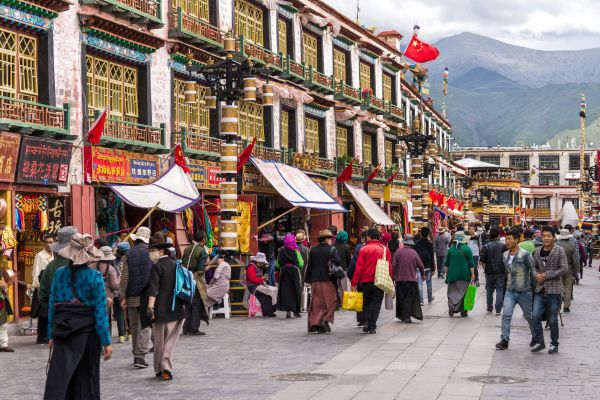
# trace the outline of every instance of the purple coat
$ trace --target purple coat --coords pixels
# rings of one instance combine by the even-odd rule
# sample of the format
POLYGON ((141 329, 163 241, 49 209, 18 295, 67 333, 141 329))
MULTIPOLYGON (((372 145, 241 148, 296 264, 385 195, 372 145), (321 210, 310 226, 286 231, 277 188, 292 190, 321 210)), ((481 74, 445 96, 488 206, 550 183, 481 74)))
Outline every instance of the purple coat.
POLYGON ((419 256, 415 250, 410 247, 405 245, 405 246, 397 250, 394 255, 392 265, 394 282, 401 282, 416 281, 416 272, 418 268, 421 275, 425 276, 424 266, 419 256))

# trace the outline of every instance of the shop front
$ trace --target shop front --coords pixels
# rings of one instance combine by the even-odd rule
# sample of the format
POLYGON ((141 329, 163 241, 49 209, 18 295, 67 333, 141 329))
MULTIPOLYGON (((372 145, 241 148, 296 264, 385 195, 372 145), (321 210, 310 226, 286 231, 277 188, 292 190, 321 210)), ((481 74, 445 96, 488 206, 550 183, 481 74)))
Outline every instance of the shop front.
POLYGON ((406 186, 393 183, 384 186, 384 198, 387 208, 387 212, 391 219, 402 228, 402 233, 410 231, 407 210, 405 206, 407 204, 408 196, 408 190, 406 186))
MULTIPOLYGON (((139 222, 148 211, 127 204, 110 189, 106 184, 115 184, 142 185, 154 181, 161 173, 161 161, 157 155, 137 153, 124 150, 92 146, 85 146, 84 151, 84 169, 85 183, 90 184, 95 188, 89 205, 72 205, 76 207, 89 207, 94 210, 96 232, 90 232, 95 236, 102 238, 111 245, 117 240, 119 232, 127 232, 139 222)), ((174 239, 174 231, 175 225, 173 216, 161 211, 155 211, 150 218, 150 226, 153 231, 164 230, 174 239)))
POLYGON ((36 254, 43 249, 43 243, 45 235, 55 235, 67 222, 66 216, 69 211, 70 199, 59 188, 66 188, 72 147, 71 143, 10 133, 2 132, 0 144, 0 196, 4 211, 0 217, 0 227, 3 253, 0 259, 0 268, 8 268, 16 271, 16 281, 10 294, 16 317, 21 317, 28 313, 31 292, 33 262, 36 254))

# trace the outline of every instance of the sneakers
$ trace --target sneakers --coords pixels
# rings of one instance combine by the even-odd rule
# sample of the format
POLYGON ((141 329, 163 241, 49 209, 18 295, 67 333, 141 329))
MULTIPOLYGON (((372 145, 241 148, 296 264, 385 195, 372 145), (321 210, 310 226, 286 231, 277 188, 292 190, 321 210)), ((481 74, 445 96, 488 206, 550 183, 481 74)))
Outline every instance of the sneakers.
POLYGON ((454 312, 453 310, 449 310, 448 313, 449 316, 452 317, 454 316, 454 312))
POLYGON ((558 353, 558 346, 556 345, 551 345, 548 351, 548 354, 554 354, 558 353))
POLYGON ((362 327, 365 325, 365 322, 358 322, 357 327, 361 328, 362 327))
POLYGON ((432 297, 429 301, 428 299, 428 303, 432 303, 435 299, 436 298, 432 296, 432 297))
POLYGON ((201 336, 206 335, 206 333, 202 331, 198 331, 200 330, 196 331, 191 331, 187 333, 188 335, 193 336, 201 336))
POLYGON ((545 349, 546 348, 545 344, 541 343, 537 343, 531 350, 532 353, 536 353, 541 351, 545 349))
POLYGON ((131 334, 127 334, 125 340, 128 341, 132 341, 132 336, 131 334))
POLYGON ((144 359, 140 358, 134 358, 134 367, 139 369, 146 368, 149 366, 148 364, 144 359))
POLYGON ((367 325, 364 325, 362 329, 363 334, 364 333, 368 333, 369 331, 369 329, 367 325))
POLYGON ((119 336, 118 342, 120 343, 124 343, 125 341, 125 336, 119 336))
POLYGON ((570 308, 568 307, 564 307, 563 310, 563 312, 567 313, 570 312, 570 308))
POLYGON ((487 310, 487 313, 491 313, 492 312, 492 308, 487 308, 486 312, 487 310))
POLYGON ((501 310, 496 310, 496 315, 501 315, 501 310))
POLYGON ((496 349, 498 349, 503 350, 508 349, 509 343, 505 340, 503 339, 495 345, 496 349))
POLYGON ((536 345, 536 341, 535 338, 532 338, 530 343, 529 346, 530 347, 534 347, 536 345))
POLYGON ((8 346, 0 348, 0 352, 14 352, 16 351, 12 348, 8 346))

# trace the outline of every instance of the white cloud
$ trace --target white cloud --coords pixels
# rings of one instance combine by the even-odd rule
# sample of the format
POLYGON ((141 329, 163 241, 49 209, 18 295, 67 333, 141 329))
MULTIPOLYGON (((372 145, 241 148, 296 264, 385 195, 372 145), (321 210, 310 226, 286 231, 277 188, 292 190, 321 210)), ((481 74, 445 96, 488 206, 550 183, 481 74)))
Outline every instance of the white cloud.
MULTIPOLYGON (((360 23, 366 26, 377 26, 378 30, 395 29, 406 36, 410 35, 414 24, 421 25, 421 39, 431 42, 463 32, 471 32, 492 37, 513 44, 545 50, 572 49, 580 49, 600 47, 600 25, 596 22, 600 13, 600 1, 591 0, 360 0, 360 23)), ((356 16, 356 0, 324 0, 353 20, 356 16)))

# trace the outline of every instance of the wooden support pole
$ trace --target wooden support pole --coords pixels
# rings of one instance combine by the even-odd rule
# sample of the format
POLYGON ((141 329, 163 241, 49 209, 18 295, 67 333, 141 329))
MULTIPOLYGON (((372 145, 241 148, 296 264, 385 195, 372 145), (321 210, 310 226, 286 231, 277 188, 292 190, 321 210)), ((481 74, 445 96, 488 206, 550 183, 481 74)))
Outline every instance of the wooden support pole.
POLYGON ((157 202, 154 207, 151 208, 147 213, 133 229, 129 231, 127 237, 122 241, 126 242, 128 241, 132 233, 136 232, 139 227, 148 219, 153 212, 157 209, 161 202, 157 202))
POLYGON ((258 225, 257 231, 259 231, 263 228, 270 224, 270 223, 274 222, 284 216, 301 207, 297 206, 296 206, 275 217, 259 226, 258 225))

